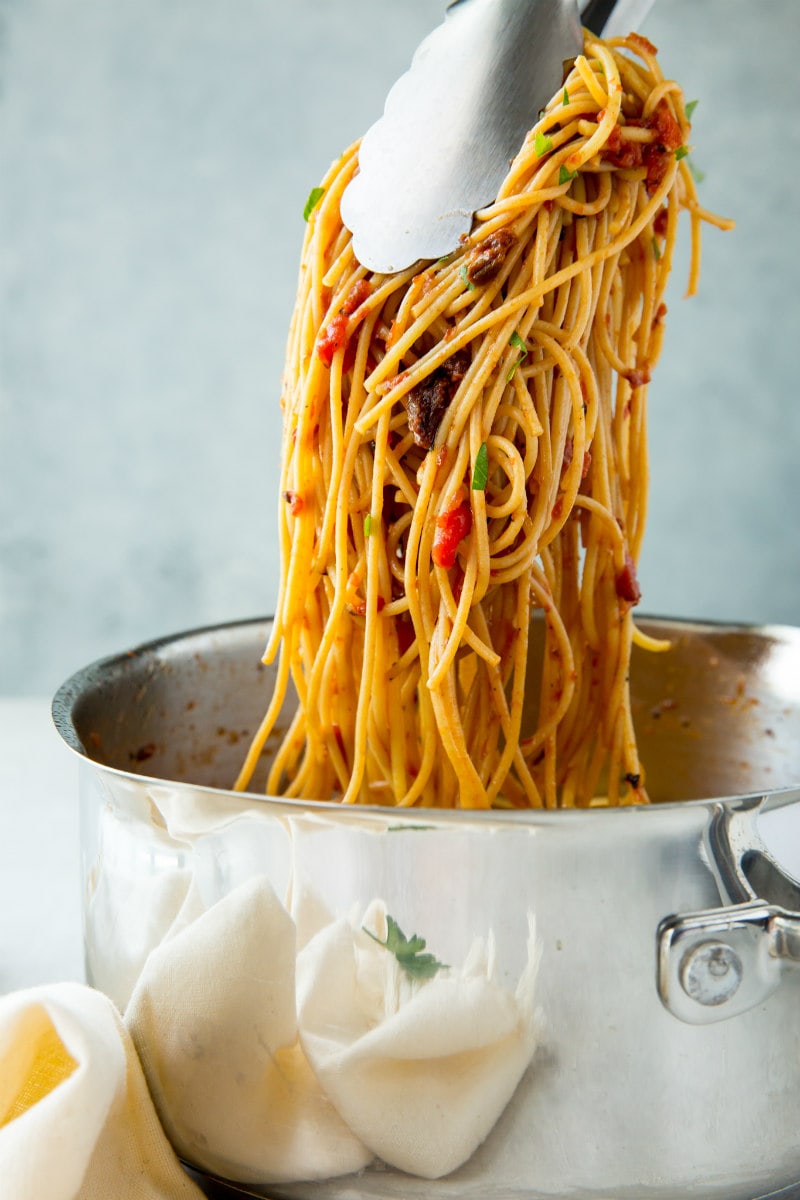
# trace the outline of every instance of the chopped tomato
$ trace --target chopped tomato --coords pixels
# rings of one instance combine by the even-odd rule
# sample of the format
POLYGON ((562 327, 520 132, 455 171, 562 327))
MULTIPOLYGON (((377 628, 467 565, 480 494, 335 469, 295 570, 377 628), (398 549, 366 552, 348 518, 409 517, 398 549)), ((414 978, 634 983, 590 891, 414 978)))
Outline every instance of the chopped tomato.
POLYGON ((633 119, 628 122, 629 127, 642 127, 653 131, 653 141, 645 143, 633 141, 624 137, 621 125, 616 125, 609 136, 602 152, 602 157, 621 169, 632 169, 642 166, 646 167, 646 187, 649 194, 655 192, 665 175, 677 149, 681 144, 681 132, 679 124, 673 115, 666 100, 662 98, 648 118, 633 119))
POLYGON ((657 47, 647 38, 637 33, 632 33, 629 37, 630 42, 641 49, 644 53, 649 53, 654 55, 658 53, 657 47))
POLYGON ((353 285, 341 306, 340 310, 342 314, 348 317, 352 315, 370 295, 372 291, 370 283, 363 277, 353 285))
POLYGON ((635 389, 644 386, 650 382, 651 376, 650 365, 646 362, 639 367, 635 367, 630 369, 624 373, 624 377, 629 383, 631 388, 635 389))
MULTIPOLYGON (((369 282, 362 278, 353 285, 342 303, 338 312, 330 318, 320 333, 317 344, 317 353, 324 366, 330 368, 335 353, 348 342, 348 318, 355 314, 371 293, 372 289, 369 282)), ((345 373, 352 367, 355 356, 355 349, 348 345, 343 366, 345 373)))
POLYGON ((432 550, 432 557, 435 565, 448 569, 455 564, 458 548, 462 540, 470 533, 472 526, 472 514, 469 502, 466 500, 437 518, 432 550))
POLYGON ((633 605, 638 604, 641 598, 641 591, 637 577, 635 564, 631 556, 627 555, 623 569, 616 578, 616 592, 621 599, 633 605))
POLYGON ((317 353, 324 366, 330 368, 335 353, 345 344, 347 333, 348 318, 342 313, 336 313, 328 322, 321 332, 317 344, 317 353))
POLYGON ((298 492, 291 490, 287 490, 282 493, 283 498, 289 506, 289 510, 292 516, 298 516, 303 509, 304 505, 303 497, 298 492))

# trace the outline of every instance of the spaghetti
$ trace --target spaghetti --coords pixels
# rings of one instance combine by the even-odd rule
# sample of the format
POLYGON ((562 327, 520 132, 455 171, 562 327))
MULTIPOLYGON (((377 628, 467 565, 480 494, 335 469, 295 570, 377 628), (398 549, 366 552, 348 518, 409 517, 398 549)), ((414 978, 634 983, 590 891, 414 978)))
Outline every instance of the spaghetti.
POLYGON ((607 42, 587 36, 585 47, 513 162, 495 203, 477 214, 473 232, 451 256, 392 275, 372 274, 357 261, 339 211, 340 196, 358 167, 358 145, 347 151, 325 177, 308 224, 284 378, 280 544, 283 577, 266 662, 279 656, 274 696, 235 787, 246 788, 292 682, 300 702, 270 766, 267 791, 295 797, 406 806, 519 807, 643 802, 647 799, 631 714, 628 679, 631 645, 640 636, 632 619, 647 501, 646 392, 663 337, 664 292, 673 256, 679 211, 688 210, 693 230, 690 294, 698 278, 700 221, 729 225, 700 208, 685 153, 690 128, 681 89, 662 75, 650 42, 636 35, 607 42), (529 627, 533 610, 541 610, 546 631, 537 715, 528 716, 529 627))

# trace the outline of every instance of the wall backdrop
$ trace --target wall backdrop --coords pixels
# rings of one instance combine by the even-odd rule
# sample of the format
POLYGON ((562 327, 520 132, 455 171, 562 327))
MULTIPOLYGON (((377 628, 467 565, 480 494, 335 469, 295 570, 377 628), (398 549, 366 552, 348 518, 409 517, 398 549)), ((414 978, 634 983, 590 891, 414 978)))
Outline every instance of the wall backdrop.
MULTIPOLYGON (((0 0, 0 694, 46 694, 85 662, 163 633, 268 612, 276 597, 280 373, 303 230, 303 201, 334 156, 380 114, 385 93, 445 9, 434 0, 0 0)), ((658 0, 642 30, 660 47, 662 64, 698 102, 692 130, 704 204, 738 220, 735 233, 706 232, 700 296, 685 302, 686 244, 674 270, 664 354, 651 388, 652 485, 648 537, 640 574, 645 612, 800 625, 800 560, 796 508, 800 437, 797 366, 800 343, 800 197, 797 186, 796 53, 800 40, 798 0, 658 0)))

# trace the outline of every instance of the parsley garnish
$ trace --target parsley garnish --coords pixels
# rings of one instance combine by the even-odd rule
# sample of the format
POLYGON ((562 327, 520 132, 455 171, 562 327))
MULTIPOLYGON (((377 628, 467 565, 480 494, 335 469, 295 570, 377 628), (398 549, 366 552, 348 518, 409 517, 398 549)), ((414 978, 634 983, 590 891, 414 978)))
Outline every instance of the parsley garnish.
POLYGON ((467 272, 467 264, 463 263, 459 272, 461 278, 465 286, 470 290, 475 290, 475 284, 469 280, 467 272))
POLYGON ((536 156, 541 157, 551 150, 553 146, 552 139, 547 135, 537 131, 534 141, 536 156))
POLYGON ((371 536, 373 523, 372 515, 368 512, 364 518, 363 528, 365 537, 371 536))
POLYGON ((687 147, 684 145, 680 145, 675 151, 675 157, 678 161, 683 158, 687 156, 689 152, 687 147))
POLYGON ((698 99, 694 99, 694 100, 687 102, 685 106, 685 114, 688 121, 690 121, 698 103, 698 99))
POLYGON ((654 235, 652 239, 652 246, 654 255, 657 261, 661 258, 661 250, 658 243, 656 236, 654 235))
POLYGON ((313 187, 310 192, 303 211, 303 217, 306 222, 324 194, 325 189, 321 187, 313 187))
POLYGON ((577 170, 569 171, 564 164, 560 164, 558 183, 561 185, 574 179, 577 174, 577 170))
POLYGON ((441 969, 446 969, 446 964, 439 962, 432 953, 424 953, 427 941, 415 934, 410 938, 406 937, 395 920, 387 914, 387 941, 383 941, 363 926, 363 930, 372 939, 395 955, 400 966, 412 977, 422 979, 432 978, 441 969))
POLYGON ((570 102, 570 99, 567 88, 565 86, 562 99, 562 105, 567 107, 570 102))
POLYGON ((513 332, 509 340, 509 344, 520 351, 519 356, 511 366, 505 379, 509 382, 512 380, 517 368, 524 360, 527 357, 528 349, 524 341, 517 331, 513 332))
POLYGON ((488 448, 485 442, 480 446, 476 457, 471 486, 472 490, 485 490, 486 485, 488 478, 488 448))

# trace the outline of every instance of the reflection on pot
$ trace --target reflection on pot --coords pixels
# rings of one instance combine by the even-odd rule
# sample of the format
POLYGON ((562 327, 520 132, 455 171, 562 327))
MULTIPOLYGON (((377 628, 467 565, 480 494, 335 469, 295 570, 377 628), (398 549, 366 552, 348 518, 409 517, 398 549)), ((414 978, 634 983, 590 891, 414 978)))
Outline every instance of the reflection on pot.
MULTIPOLYGON (((318 867, 316 851, 333 831, 320 819, 273 822, 265 815, 193 807, 192 831, 178 820, 170 794, 153 788, 151 809, 136 819, 129 806, 104 805, 101 815, 101 856, 93 869, 89 944, 94 973, 123 1008, 164 1127, 184 1159, 222 1177, 249 1183, 320 1179, 351 1173, 376 1160, 432 1180, 459 1168, 487 1137, 529 1066, 536 1046, 534 987, 537 955, 532 917, 528 918, 523 970, 513 990, 500 984, 494 933, 475 938, 458 966, 438 960, 416 933, 408 938, 380 898, 336 917, 318 892, 283 879, 284 901, 255 861, 269 861, 270 832, 276 835, 301 880, 318 867), (107 931, 115 926, 125 937, 108 940, 107 931)), ((398 837, 384 828, 363 832, 372 841, 398 837)))
POLYGON ((179 1151, 196 1167, 276 1200, 550 1200, 554 1197, 749 1200, 792 1187, 800 1180, 800 971, 795 970, 800 891, 753 835, 761 813, 796 815, 800 769, 800 711, 775 684, 781 659, 800 674, 800 632, 652 623, 650 633, 671 637, 676 650, 639 665, 634 696, 652 793, 658 780, 662 803, 639 809, 483 813, 385 810, 296 803, 227 791, 242 749, 221 735, 220 710, 242 732, 259 720, 270 674, 253 670, 267 627, 256 622, 182 636, 89 669, 64 687, 55 705, 60 730, 81 757, 86 943, 90 980, 114 997, 134 1033, 162 1119, 179 1151), (721 987, 715 970, 735 964, 737 985, 721 987))

